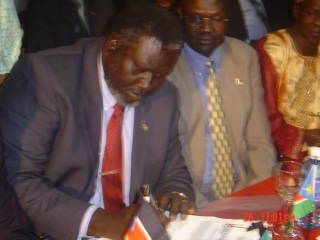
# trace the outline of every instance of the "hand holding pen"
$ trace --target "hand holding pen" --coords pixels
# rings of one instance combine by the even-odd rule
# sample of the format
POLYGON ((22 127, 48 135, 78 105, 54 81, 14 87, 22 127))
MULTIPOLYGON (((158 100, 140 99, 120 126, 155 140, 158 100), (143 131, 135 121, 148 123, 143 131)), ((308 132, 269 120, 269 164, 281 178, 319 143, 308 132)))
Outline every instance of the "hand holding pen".
POLYGON ((149 202, 152 206, 160 212, 167 217, 169 217, 170 222, 171 221, 175 220, 178 214, 181 214, 181 219, 185 219, 188 215, 194 213, 195 209, 195 202, 190 199, 183 193, 177 191, 173 191, 165 193, 156 198, 156 202, 155 200, 151 193, 149 185, 143 185, 142 189, 144 189, 141 191, 145 191, 143 195, 145 200, 149 202), (168 215, 163 213, 168 212, 168 215))

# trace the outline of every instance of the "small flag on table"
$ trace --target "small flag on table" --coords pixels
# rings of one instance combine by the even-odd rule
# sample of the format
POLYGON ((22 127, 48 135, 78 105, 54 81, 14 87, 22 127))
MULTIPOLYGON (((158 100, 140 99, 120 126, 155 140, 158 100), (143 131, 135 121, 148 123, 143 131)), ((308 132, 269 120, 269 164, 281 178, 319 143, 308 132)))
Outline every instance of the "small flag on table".
POLYGON ((313 201, 315 192, 314 189, 315 189, 316 171, 316 165, 311 165, 310 171, 309 172, 301 187, 299 192, 295 197, 293 201, 292 212, 296 220, 301 218, 315 210, 315 206, 313 201))
POLYGON ((126 232, 124 238, 126 240, 153 240, 158 239, 165 240, 169 239, 166 231, 161 224, 155 210, 149 203, 143 201, 139 209, 130 226, 126 232))
POLYGON ((145 228, 141 221, 139 217, 135 217, 133 222, 129 229, 127 231, 125 236, 125 240, 152 240, 152 239, 145 228))

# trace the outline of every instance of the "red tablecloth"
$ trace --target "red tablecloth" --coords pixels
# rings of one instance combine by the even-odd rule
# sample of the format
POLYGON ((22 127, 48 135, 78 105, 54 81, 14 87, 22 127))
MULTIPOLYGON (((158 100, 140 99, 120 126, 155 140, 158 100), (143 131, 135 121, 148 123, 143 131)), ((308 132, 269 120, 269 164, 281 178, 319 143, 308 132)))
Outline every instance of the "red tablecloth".
POLYGON ((276 195, 277 193, 275 190, 275 179, 273 178, 269 178, 265 180, 246 188, 237 192, 231 194, 230 197, 251 196, 270 195, 276 195))
MULTIPOLYGON (((230 197, 235 197, 252 196, 271 195, 275 195, 277 194, 275 190, 275 179, 273 178, 269 178, 249 187, 239 191, 231 194, 230 197)), ((318 235, 319 237, 320 233, 320 229, 316 230, 308 231, 302 230, 307 240, 315 240, 318 235)))

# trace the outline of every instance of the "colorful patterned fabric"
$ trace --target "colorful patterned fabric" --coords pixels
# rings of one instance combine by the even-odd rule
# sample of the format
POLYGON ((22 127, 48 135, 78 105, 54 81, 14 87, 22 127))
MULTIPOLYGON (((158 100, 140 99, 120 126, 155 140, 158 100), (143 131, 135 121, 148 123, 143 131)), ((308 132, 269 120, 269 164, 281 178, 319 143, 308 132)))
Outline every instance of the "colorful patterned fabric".
POLYGON ((272 130, 272 135, 276 146, 280 154, 291 158, 300 160, 304 157, 302 135, 304 129, 316 129, 320 128, 320 101, 319 103, 320 92, 316 90, 320 88, 320 53, 315 57, 305 56, 301 55, 296 49, 293 40, 287 31, 283 29, 266 35, 266 36, 257 43, 257 49, 259 54, 262 71, 262 77, 265 90, 265 98, 272 130))

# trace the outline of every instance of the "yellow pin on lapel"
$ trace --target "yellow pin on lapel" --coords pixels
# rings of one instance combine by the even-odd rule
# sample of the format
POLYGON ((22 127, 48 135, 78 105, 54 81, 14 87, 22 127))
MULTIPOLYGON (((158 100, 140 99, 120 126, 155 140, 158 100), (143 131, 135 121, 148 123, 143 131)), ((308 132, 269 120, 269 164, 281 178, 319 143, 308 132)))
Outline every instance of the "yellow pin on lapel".
POLYGON ((141 122, 139 126, 141 130, 146 131, 150 130, 149 129, 149 127, 147 123, 145 122, 141 122))
POLYGON ((239 79, 241 78, 235 78, 234 81, 235 84, 239 86, 244 85, 244 83, 239 79))

